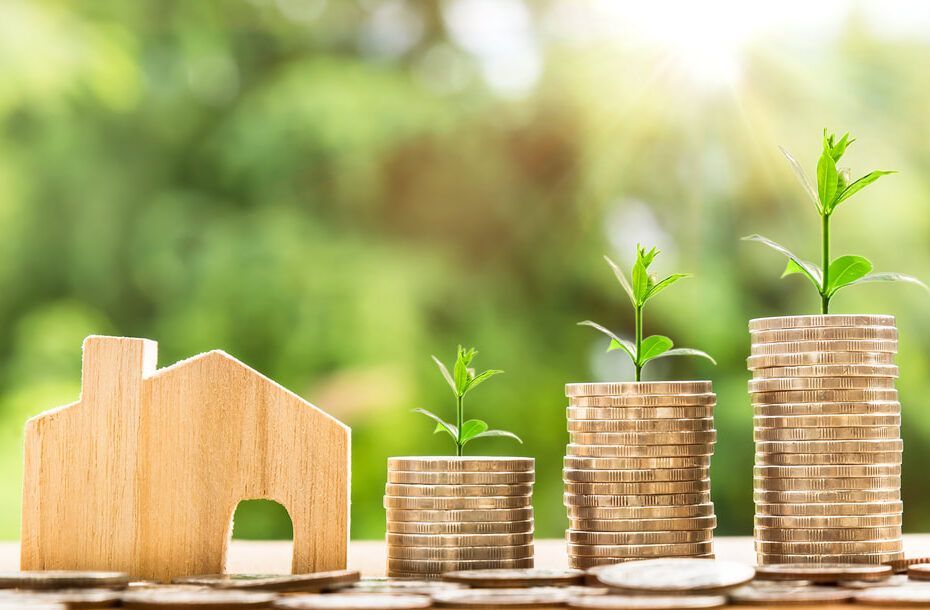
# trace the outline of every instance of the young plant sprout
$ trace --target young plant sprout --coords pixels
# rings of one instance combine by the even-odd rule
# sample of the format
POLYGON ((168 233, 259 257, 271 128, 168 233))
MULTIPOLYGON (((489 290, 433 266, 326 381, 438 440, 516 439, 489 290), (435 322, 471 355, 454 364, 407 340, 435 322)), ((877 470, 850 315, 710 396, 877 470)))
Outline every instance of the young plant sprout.
POLYGON ((691 275, 678 273, 669 275, 660 281, 647 270, 659 252, 655 247, 648 251, 637 244, 637 255, 629 281, 621 269, 608 257, 604 257, 629 297, 634 309, 635 331, 635 341, 631 342, 623 339, 608 329, 589 320, 578 323, 597 329, 611 339, 607 351, 622 350, 631 358, 635 368, 635 380, 640 381, 642 368, 649 361, 670 356, 698 356, 706 358, 715 364, 715 360, 703 351, 687 348, 673 348, 673 343, 670 338, 660 335, 643 336, 643 321, 645 304, 654 296, 677 281, 691 275))
POLYGON ((507 431, 490 429, 486 422, 476 419, 464 420, 464 399, 467 393, 486 380, 505 371, 491 369, 477 374, 473 368, 469 368, 472 361, 477 354, 475 349, 466 349, 458 345, 456 361, 451 375, 448 369, 436 356, 432 357, 452 391, 456 400, 456 424, 450 424, 430 411, 420 408, 413 410, 432 419, 437 423, 434 433, 445 432, 451 436, 456 445, 456 456, 463 456, 466 443, 477 438, 488 437, 508 437, 516 440, 522 444, 522 440, 516 435, 507 431))
POLYGON ((846 133, 838 140, 825 129, 823 136, 823 149, 817 165, 817 189, 815 190, 798 161, 785 150, 781 149, 821 217, 821 265, 801 259, 783 246, 760 235, 751 235, 742 239, 760 242, 781 253, 789 259, 782 277, 794 274, 802 274, 814 285, 820 296, 822 314, 828 314, 831 300, 837 291, 848 286, 869 282, 908 282, 930 289, 918 279, 904 274, 888 272, 872 273, 873 265, 868 259, 855 255, 844 255, 830 261, 830 220, 837 207, 862 189, 894 171, 872 171, 850 183, 850 170, 845 168, 838 169, 837 165, 848 147, 855 141, 846 133))

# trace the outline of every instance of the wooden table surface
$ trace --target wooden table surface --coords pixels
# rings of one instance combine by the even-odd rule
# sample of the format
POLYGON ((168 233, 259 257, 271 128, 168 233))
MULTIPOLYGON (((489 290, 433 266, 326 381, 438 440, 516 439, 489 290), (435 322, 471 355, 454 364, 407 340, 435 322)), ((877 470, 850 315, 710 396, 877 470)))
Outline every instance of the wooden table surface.
MULTIPOLYGON (((287 541, 250 541, 234 540, 229 551, 227 571, 237 573, 290 573, 291 543, 287 541)), ((360 570, 363 574, 372 576, 383 575, 385 571, 385 550, 383 540, 371 541, 352 541, 350 548, 350 567, 360 570)), ((717 558, 735 560, 754 565, 755 561, 751 537, 719 537, 714 541, 717 558)), ((564 540, 536 540, 535 545, 536 567, 561 568, 568 567, 564 540)), ((930 557, 930 534, 910 534, 904 537, 906 557, 930 557)), ((0 571, 18 570, 19 545, 15 542, 0 542, 0 571)))

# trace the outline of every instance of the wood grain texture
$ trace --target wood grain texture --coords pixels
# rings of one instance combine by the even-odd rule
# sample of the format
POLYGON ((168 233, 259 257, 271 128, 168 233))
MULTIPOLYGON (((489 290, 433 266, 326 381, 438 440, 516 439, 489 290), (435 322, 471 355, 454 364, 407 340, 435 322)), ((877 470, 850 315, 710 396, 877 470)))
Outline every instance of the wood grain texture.
POLYGON ((126 571, 139 578, 164 581, 183 575, 223 572, 235 507, 244 499, 271 499, 285 506, 292 520, 294 533, 293 572, 339 569, 346 566, 348 541, 350 430, 337 420, 221 351, 211 351, 157 371, 155 342, 142 339, 91 336, 84 341, 82 400, 41 414, 26 423, 21 569, 105 569, 126 571))

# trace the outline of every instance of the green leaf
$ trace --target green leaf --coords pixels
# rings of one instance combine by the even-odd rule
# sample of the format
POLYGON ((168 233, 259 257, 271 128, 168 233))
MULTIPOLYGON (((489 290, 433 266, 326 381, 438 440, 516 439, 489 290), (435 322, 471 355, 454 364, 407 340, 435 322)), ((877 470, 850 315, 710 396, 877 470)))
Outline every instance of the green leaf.
MULTIPOLYGON (((800 274, 809 279, 818 291, 820 290, 820 285, 812 278, 796 263, 792 260, 789 260, 780 278, 795 274, 800 274)), ((816 269, 818 275, 817 276, 819 279, 821 271, 819 267, 813 263, 807 262, 809 266, 816 269)))
POLYGON ((634 307, 636 304, 634 293, 629 281, 619 266, 608 257, 605 254, 604 258, 610 266, 621 285, 628 295, 634 307))
POLYGON ((863 257, 851 255, 844 255, 831 262, 829 266, 829 284, 826 288, 827 295, 831 296, 839 289, 861 278, 871 272, 873 267, 871 262, 863 257))
POLYGON ((672 356, 695 356, 705 358, 709 360, 716 365, 717 363, 715 359, 705 352, 690 348, 675 348, 666 351, 654 358, 662 358, 672 356))
POLYGON ((837 194, 837 172, 836 163, 833 158, 829 149, 825 149, 821 155, 817 167, 818 194, 821 204, 821 209, 823 213, 828 213, 832 210, 833 204, 837 194))
POLYGON ((432 358, 440 370, 443 376, 454 393, 457 393, 457 389, 454 381, 450 373, 445 365, 433 354, 432 358))
POLYGON ((522 439, 515 434, 504 430, 489 429, 474 436, 473 438, 496 437, 506 437, 511 438, 517 441, 522 444, 523 443, 522 439))
POLYGON ((678 273, 670 275, 658 282, 652 287, 647 296, 647 300, 651 298, 680 279, 691 277, 692 274, 682 273, 678 273))
POLYGON ((660 252, 655 246, 648 251, 640 245, 637 245, 637 258, 647 270, 655 258, 660 252))
POLYGON ((460 441, 463 445, 480 434, 488 429, 488 424, 481 420, 472 419, 465 421, 462 425, 460 441))
POLYGON ((639 364, 642 365, 652 359, 657 357, 671 349, 673 347, 673 343, 671 339, 665 336, 659 335, 652 335, 642 340, 639 364))
POLYGON ((817 287, 818 291, 822 291, 822 273, 819 267, 802 259, 783 246, 763 236, 756 234, 741 238, 746 241, 754 241, 762 243, 786 256, 796 265, 797 269, 789 265, 782 277, 792 273, 799 272, 806 276, 817 287))
POLYGON ((917 278, 912 276, 893 272, 879 272, 877 273, 871 273, 847 284, 847 286, 857 284, 875 282, 897 282, 910 283, 921 287, 930 292, 930 288, 923 282, 917 278))
POLYGON ((859 191, 878 180, 881 176, 897 173, 894 171, 873 171, 861 177, 849 185, 837 196, 830 209, 831 212, 841 203, 846 200, 859 191))
POLYGON ((831 149, 831 155, 835 162, 838 162, 845 152, 848 146, 853 143, 855 139, 849 140, 849 134, 847 131, 836 144, 832 144, 831 149))
POLYGON ((812 202, 814 203, 818 210, 821 210, 821 204, 816 190, 813 186, 799 162, 783 148, 779 147, 784 156, 787 158, 802 186, 812 202))
POLYGON ((590 320, 585 320, 577 324, 591 327, 599 331, 608 336, 611 340, 607 350, 609 352, 617 349, 621 349, 627 353, 634 362, 636 361, 635 345, 631 342, 621 338, 608 329, 590 320))
POLYGON ((458 345, 456 362, 454 366, 454 375, 455 387, 457 395, 462 396, 465 392, 471 377, 468 367, 477 352, 473 348, 468 350, 458 345))
POLYGON ((637 259, 632 268, 632 287, 635 300, 634 303, 635 306, 641 306, 646 300, 649 292, 652 286, 652 280, 648 272, 641 259, 637 259))
POLYGON ((472 377, 464 391, 467 393, 486 380, 496 375, 504 373, 504 370, 498 370, 490 369, 472 377))
POLYGON ((440 417, 429 411, 421 408, 413 409, 413 412, 422 414, 434 420, 438 424, 434 430, 434 433, 441 431, 447 432, 454 440, 458 441, 458 428, 453 424, 446 422, 440 417))

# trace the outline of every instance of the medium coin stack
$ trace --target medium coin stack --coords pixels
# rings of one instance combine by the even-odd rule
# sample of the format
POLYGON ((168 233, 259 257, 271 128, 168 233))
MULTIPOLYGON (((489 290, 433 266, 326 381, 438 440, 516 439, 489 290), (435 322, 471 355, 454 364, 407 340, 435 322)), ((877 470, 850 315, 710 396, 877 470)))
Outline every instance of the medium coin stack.
POLYGON ((564 461, 564 503, 567 508, 570 528, 567 532, 570 567, 582 569, 636 559, 710 556, 716 520, 710 494, 709 463, 716 437, 712 419, 716 398, 709 381, 679 382, 585 383, 566 385, 568 427, 570 440, 564 461))
POLYGON ((882 563, 902 559, 902 510, 900 478, 903 443, 900 437, 900 405, 894 383, 899 372, 894 363, 897 346, 897 332, 893 315, 817 315, 755 319, 749 323, 752 345, 747 367, 754 373, 749 385, 754 411, 755 465, 754 471, 755 541, 758 564, 803 563, 882 563))
POLYGON ((394 577, 431 577, 450 571, 499 568, 529 568, 534 566, 532 492, 535 479, 534 459, 507 457, 396 457, 388 459, 388 479, 384 501, 387 515, 387 575, 394 577))

